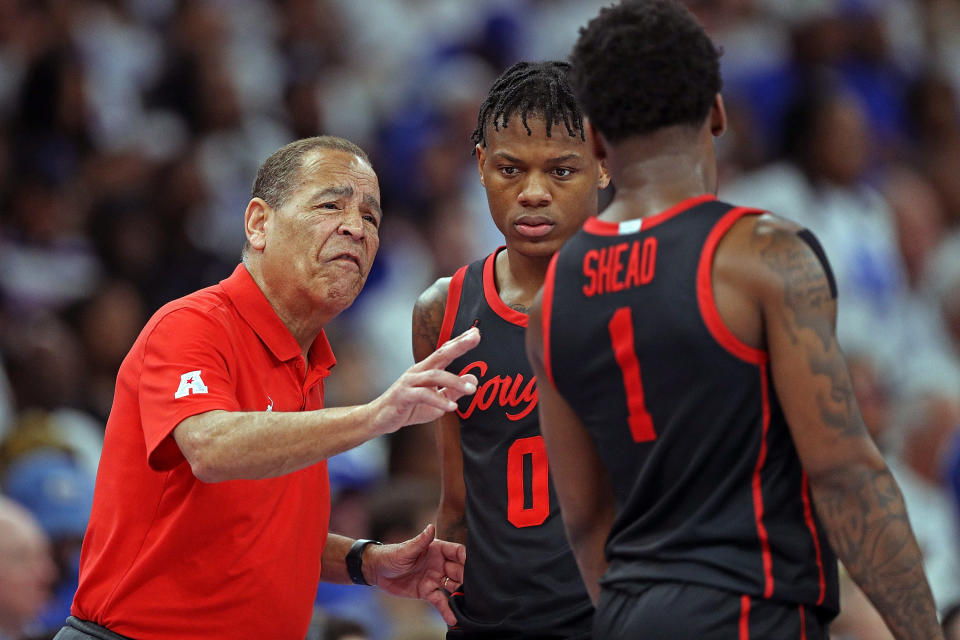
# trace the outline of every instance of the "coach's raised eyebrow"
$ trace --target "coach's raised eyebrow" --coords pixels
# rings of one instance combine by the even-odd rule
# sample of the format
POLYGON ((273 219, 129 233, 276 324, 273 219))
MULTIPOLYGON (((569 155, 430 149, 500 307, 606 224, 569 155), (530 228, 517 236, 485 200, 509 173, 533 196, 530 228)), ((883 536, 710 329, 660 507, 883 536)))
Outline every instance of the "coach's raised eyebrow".
MULTIPOLYGON (((323 189, 314 195, 314 201, 331 195, 339 197, 351 197, 355 194, 352 186, 344 185, 346 186, 333 186, 323 189)), ((378 200, 370 194, 366 194, 363 199, 364 203, 373 208, 379 215, 382 219, 383 215, 382 208, 378 200)))

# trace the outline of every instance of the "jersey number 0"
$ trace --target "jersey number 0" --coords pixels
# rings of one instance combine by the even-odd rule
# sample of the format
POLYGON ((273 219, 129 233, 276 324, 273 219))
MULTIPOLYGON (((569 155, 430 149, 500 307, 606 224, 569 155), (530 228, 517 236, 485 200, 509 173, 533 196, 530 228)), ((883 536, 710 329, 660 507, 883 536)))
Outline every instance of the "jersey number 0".
MULTIPOLYGON (((535 526, 543 523, 549 514, 548 462, 546 450, 542 436, 537 436, 517 439, 508 449, 507 472, 508 521, 518 528, 535 526), (530 476, 529 498, 528 500, 524 469, 525 460, 529 460, 530 476)), ((646 408, 639 364, 635 350, 632 311, 629 307, 621 307, 615 312, 608 325, 613 351, 622 375, 627 399, 628 421, 632 437, 635 442, 644 442, 656 439, 652 418, 646 408)))
POLYGON ((509 447, 507 459, 507 516, 510 523, 519 528, 541 525, 549 514, 548 462, 545 444, 542 437, 538 435, 518 439, 509 447), (526 487, 524 468, 528 461, 530 472, 530 485, 526 487))

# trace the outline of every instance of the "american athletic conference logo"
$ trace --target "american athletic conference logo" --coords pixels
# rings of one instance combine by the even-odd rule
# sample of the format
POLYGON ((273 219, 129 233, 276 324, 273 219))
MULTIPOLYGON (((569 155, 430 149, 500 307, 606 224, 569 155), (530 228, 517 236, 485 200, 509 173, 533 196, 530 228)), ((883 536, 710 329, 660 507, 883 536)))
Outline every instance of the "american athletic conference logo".
POLYGON ((461 376, 467 373, 474 373, 480 381, 478 388, 465 411, 457 409, 457 413, 461 419, 467 419, 478 409, 482 411, 488 410, 495 402, 504 409, 506 417, 513 421, 521 420, 534 410, 537 404, 536 378, 532 375, 524 385, 524 376, 519 373, 512 377, 508 375, 498 375, 485 380, 483 379, 488 369, 487 363, 483 361, 475 361, 465 366, 460 372, 461 376), (511 413, 506 410, 522 406, 519 412, 511 413))
POLYGON ((201 370, 196 370, 182 374, 179 386, 175 394, 175 400, 190 394, 205 394, 209 392, 201 377, 201 370))

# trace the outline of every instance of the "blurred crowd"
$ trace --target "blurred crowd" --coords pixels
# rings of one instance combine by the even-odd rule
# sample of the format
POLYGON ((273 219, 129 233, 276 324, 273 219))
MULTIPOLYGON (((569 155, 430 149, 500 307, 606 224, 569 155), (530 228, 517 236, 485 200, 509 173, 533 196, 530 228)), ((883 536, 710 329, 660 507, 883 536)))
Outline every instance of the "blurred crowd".
MULTIPOLYGON (((490 219, 469 143, 479 106, 496 74, 518 59, 566 58, 578 30, 606 0, 0 0, 0 492, 0 560, 0 639, 49 638, 68 612, 104 428, 118 366, 149 315, 165 302, 230 275, 243 244, 242 217, 256 168, 274 149, 295 138, 324 133, 345 136, 368 150, 380 179, 385 215, 377 263, 359 300, 327 329, 339 362, 327 385, 328 406, 366 402, 380 392, 411 363, 410 320, 415 297, 432 282, 502 243, 490 219)), ((721 198, 773 211, 813 229, 828 252, 840 291, 839 332, 863 415, 902 487, 940 611, 956 628, 960 598, 960 179, 960 4, 953 0, 687 0, 723 50, 724 93, 732 127, 720 141, 721 198)), ((409 538, 432 519, 438 496, 438 467, 433 436, 427 427, 411 427, 332 459, 333 531, 387 541, 409 538)), ((427 604, 390 598, 361 587, 321 585, 311 639, 442 639, 445 626, 427 604)), ((877 616, 852 584, 845 584, 842 616, 832 627, 837 640, 884 639, 877 616)))

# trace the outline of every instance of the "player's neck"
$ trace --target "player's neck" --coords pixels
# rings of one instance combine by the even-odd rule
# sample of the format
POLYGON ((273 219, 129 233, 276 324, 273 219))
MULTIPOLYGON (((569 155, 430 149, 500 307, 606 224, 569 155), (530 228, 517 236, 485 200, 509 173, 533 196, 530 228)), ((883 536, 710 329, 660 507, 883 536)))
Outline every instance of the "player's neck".
POLYGON ((616 193, 614 199, 601 217, 613 221, 654 215, 686 199, 708 193, 716 193, 716 162, 713 150, 713 141, 708 129, 703 129, 698 132, 687 127, 672 127, 646 136, 631 137, 610 149, 607 160, 616 193))
POLYGON ((495 281, 498 293, 502 301, 506 304, 525 313, 543 283, 551 256, 539 257, 534 257, 523 255, 516 251, 511 251, 509 248, 497 254, 495 265, 495 281))

